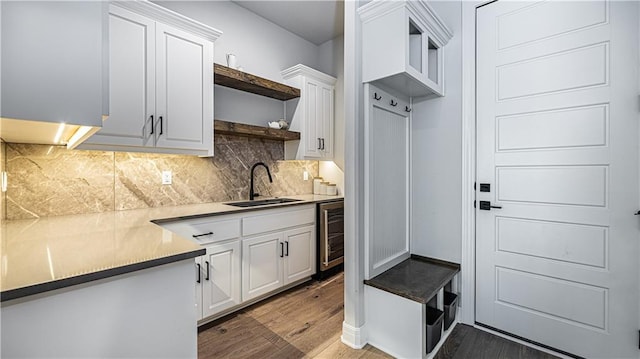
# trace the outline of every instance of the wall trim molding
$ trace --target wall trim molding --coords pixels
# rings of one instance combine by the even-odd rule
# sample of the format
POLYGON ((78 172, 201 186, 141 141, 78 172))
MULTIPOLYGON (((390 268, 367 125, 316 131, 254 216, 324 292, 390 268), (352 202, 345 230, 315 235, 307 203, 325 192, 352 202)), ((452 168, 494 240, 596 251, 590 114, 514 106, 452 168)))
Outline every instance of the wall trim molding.
POLYGON ((354 349, 362 349, 367 343, 365 333, 364 326, 360 327, 355 327, 343 322, 343 326, 341 338, 342 343, 354 349))
POLYGON ((460 322, 471 325, 475 324, 475 238, 476 234, 475 211, 473 204, 475 197, 475 191, 473 187, 476 176, 476 110, 475 106, 476 86, 476 74, 475 70, 476 64, 476 12, 477 8, 492 1, 476 1, 463 2, 462 7, 462 151, 462 235, 460 309, 460 322))
POLYGON ((111 4, 153 19, 180 29, 200 36, 210 41, 214 42, 222 35, 222 31, 216 29, 161 6, 145 0, 138 0, 136 1, 113 1, 111 4))

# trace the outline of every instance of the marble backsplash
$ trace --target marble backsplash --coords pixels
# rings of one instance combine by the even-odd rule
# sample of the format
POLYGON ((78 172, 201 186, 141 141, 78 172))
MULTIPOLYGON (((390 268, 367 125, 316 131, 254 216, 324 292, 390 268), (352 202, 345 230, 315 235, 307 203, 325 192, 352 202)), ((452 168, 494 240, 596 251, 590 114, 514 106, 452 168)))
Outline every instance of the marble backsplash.
MULTIPOLYGON (((0 176, 4 170, 5 172, 6 154, 6 146, 5 142, 0 139, 0 176)), ((4 192, 0 191, 0 219, 2 219, 6 218, 6 200, 5 198, 6 196, 4 192)))
POLYGON ((269 166, 274 181, 270 184, 265 169, 259 166, 255 172, 255 191, 267 197, 312 193, 312 180, 303 180, 303 172, 307 171, 310 178, 318 175, 319 165, 317 161, 284 161, 284 147, 282 142, 233 136, 215 135, 215 157, 203 158, 192 156, 74 150, 70 151, 57 146, 7 143, 2 154, 6 156, 6 169, 9 179, 5 202, 7 219, 19 219, 153 207, 248 199, 251 167, 255 162, 263 162, 269 166), (161 173, 165 170, 172 171, 172 185, 161 185, 161 173))

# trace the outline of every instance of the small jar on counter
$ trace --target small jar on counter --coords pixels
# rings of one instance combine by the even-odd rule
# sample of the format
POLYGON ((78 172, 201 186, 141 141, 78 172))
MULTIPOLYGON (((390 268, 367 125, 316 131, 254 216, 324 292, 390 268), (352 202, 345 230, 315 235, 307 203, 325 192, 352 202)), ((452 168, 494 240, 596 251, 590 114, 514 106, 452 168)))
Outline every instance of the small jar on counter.
POLYGON ((313 180, 313 194, 321 194, 321 183, 323 182, 323 178, 321 177, 314 177, 313 180))
POLYGON ((320 193, 318 194, 325 195, 327 194, 327 188, 330 183, 328 182, 321 182, 320 187, 320 193))
POLYGON ((334 196, 338 194, 337 191, 337 185, 335 184, 328 184, 326 188, 326 194, 334 196))

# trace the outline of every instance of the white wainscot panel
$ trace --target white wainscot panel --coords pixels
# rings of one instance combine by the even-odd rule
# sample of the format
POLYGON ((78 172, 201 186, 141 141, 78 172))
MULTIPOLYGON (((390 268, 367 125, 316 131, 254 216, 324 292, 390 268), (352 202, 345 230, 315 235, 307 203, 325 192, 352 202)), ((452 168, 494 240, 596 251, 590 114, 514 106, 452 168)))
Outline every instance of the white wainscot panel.
POLYGON ((574 282, 505 268, 496 267, 497 302, 499 303, 516 306, 551 318, 583 327, 585 326, 602 330, 606 330, 608 318, 607 304, 608 300, 608 289, 574 282))
POLYGON ((586 265, 601 268, 605 268, 607 264, 608 242, 608 227, 595 226, 513 218, 497 217, 497 247, 499 251, 509 252, 555 260, 586 265))
POLYGON ((498 100, 508 100, 528 96, 550 94, 563 91, 576 90, 608 84, 608 42, 590 46, 573 49, 516 63, 504 65, 497 68, 497 92, 498 100))
POLYGON ((497 117, 496 122, 496 147, 498 151, 546 149, 555 149, 573 147, 607 146, 608 118, 608 104, 594 106, 573 108, 497 117))
POLYGON ((407 211, 406 184, 407 162, 407 130, 408 122, 406 118, 377 107, 373 110, 373 118, 370 125, 371 129, 372 151, 372 158, 375 159, 371 164, 372 218, 371 238, 372 252, 372 260, 375 268, 379 267, 408 251, 407 244, 407 211))
POLYGON ((602 1, 564 2, 544 1, 497 17, 497 48, 501 50, 507 48, 564 34, 574 31, 606 23, 608 19, 607 9, 609 3, 602 1), (569 17, 564 15, 571 12, 569 17))
POLYGON ((608 166, 594 165, 592 166, 551 166, 545 167, 541 166, 521 167, 496 167, 496 175, 499 201, 510 201, 566 205, 603 207, 607 206, 608 166))

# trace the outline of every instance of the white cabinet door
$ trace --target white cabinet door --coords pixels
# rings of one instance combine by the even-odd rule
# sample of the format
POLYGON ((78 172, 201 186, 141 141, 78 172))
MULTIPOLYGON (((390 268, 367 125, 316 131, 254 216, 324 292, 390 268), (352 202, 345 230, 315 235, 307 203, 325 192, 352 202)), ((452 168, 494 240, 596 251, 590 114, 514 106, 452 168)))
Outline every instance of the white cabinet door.
POLYGON ((242 300, 246 301, 272 291, 279 288, 283 285, 282 266, 282 259, 284 256, 284 245, 282 232, 242 240, 242 258, 242 300))
POLYGON ((157 97, 155 130, 158 147, 203 150, 212 153, 213 149, 213 44, 209 41, 157 22, 156 29, 157 72, 156 83, 157 97))
POLYGON ((204 255, 199 257, 195 258, 194 262, 195 268, 195 308, 197 316, 197 320, 203 319, 202 312, 202 287, 203 275, 202 266, 204 255))
POLYGON ((310 78, 305 78, 304 103, 304 121, 305 149, 304 156, 308 158, 318 158, 329 159, 333 157, 333 132, 334 110, 334 87, 315 80, 310 78))
POLYGON ((139 146, 153 146, 152 122, 155 109, 155 41, 147 41, 155 36, 155 22, 148 18, 111 5, 109 13, 109 41, 110 53, 109 62, 110 82, 109 86, 110 112, 109 118, 103 122, 103 127, 92 137, 88 139, 86 143, 139 146))
POLYGON ((325 159, 333 159, 334 115, 334 87, 332 86, 323 85, 319 94, 318 102, 320 103, 320 116, 318 124, 322 131, 322 137, 321 145, 322 157, 325 159))
POLYGON ((239 239, 225 244, 211 245, 206 248, 207 252, 201 260, 201 264, 203 269, 203 273, 201 281, 202 285, 202 317, 205 318, 237 305, 241 303, 241 248, 239 239))
POLYGON ((315 226, 308 226, 284 232, 284 285, 309 277, 316 273, 316 253, 315 226))
POLYGON ((300 64, 280 72, 287 83, 301 89, 301 98, 291 120, 291 130, 301 132, 301 140, 299 144, 285 143, 286 158, 307 159, 333 159, 334 99, 334 86, 336 79, 330 76, 300 64))
POLYGON ((319 124, 321 107, 318 102, 319 94, 321 91, 321 85, 316 81, 309 79, 305 81, 304 97, 305 96, 304 100, 305 144, 305 157, 318 158, 322 156, 321 152, 322 126, 319 124))

